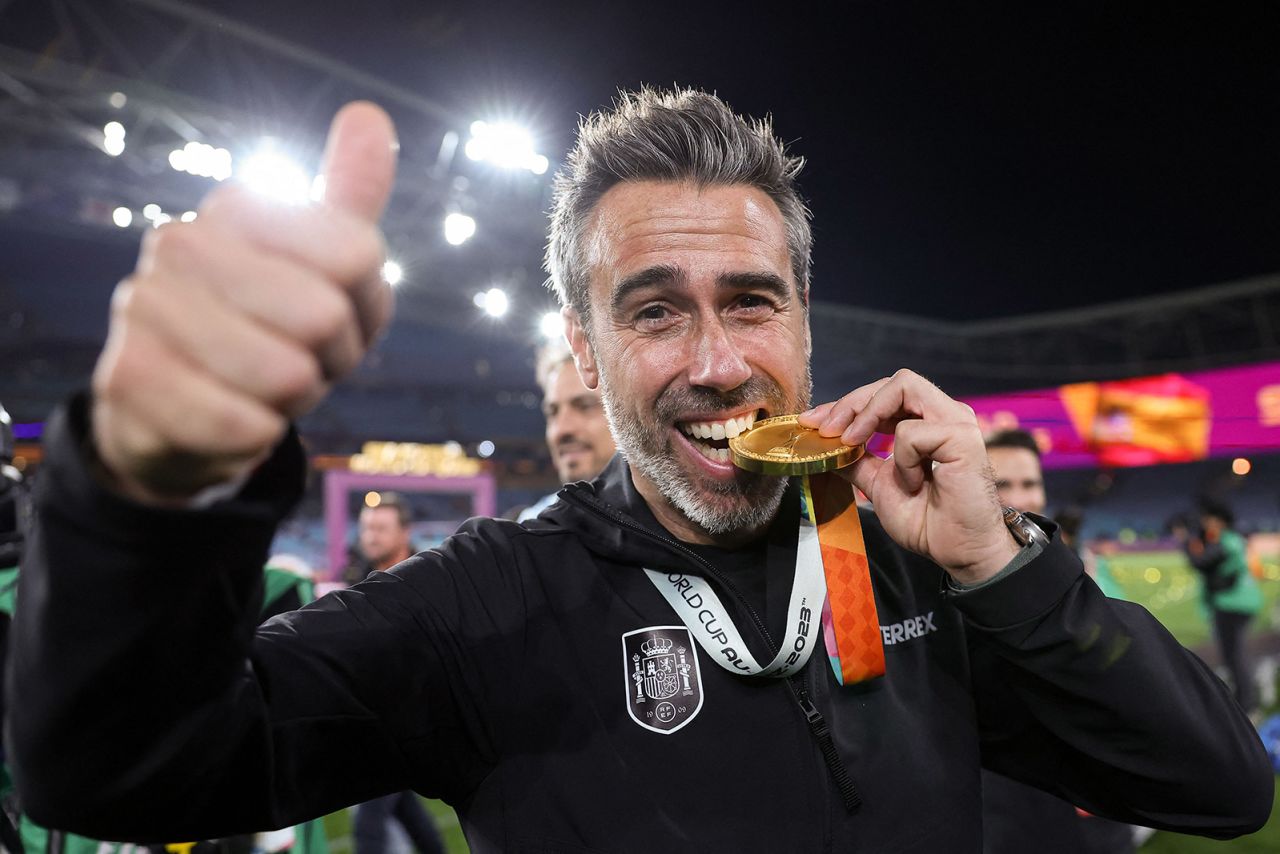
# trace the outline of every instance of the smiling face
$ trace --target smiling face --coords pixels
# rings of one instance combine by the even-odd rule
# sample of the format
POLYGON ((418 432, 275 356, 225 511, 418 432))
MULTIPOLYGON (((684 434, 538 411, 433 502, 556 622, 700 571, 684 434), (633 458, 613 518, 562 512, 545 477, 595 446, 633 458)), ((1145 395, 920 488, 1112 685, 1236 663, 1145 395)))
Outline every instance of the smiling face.
POLYGON ((804 410, 809 400, 809 334, 803 299, 792 274, 783 219, 772 199, 755 188, 737 185, 700 188, 687 183, 629 182, 616 185, 601 198, 586 236, 591 278, 590 335, 569 310, 569 337, 588 387, 599 385, 614 437, 629 462, 636 485, 661 522, 679 538, 709 543, 755 532, 775 515, 786 480, 743 472, 730 463, 726 441, 759 418, 804 410))
POLYGON ((1043 513, 1047 502, 1040 460, 1035 453, 1025 448, 1013 447, 988 447, 988 456, 996 479, 997 489, 1001 503, 1034 513, 1043 513))
POLYGON ((572 362, 566 360, 548 373, 542 409, 546 420, 546 438, 553 462, 562 483, 593 479, 608 463, 616 450, 603 409, 599 392, 585 387, 572 362))

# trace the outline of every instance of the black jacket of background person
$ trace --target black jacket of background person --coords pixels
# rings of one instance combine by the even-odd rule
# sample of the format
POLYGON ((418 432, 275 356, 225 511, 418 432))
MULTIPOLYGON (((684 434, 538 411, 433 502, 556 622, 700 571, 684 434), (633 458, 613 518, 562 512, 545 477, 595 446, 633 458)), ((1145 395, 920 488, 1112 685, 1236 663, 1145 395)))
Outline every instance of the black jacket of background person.
MULTIPOLYGON (((87 407, 82 399, 50 425, 30 565, 22 579, 9 685, 17 702, 7 731, 21 792, 35 821, 104 838, 196 839, 278 827, 407 787, 456 805, 473 851, 978 852, 981 846, 980 764, 1058 793, 1089 811, 1141 824, 1224 837, 1258 829, 1271 811, 1273 776, 1259 738, 1220 682, 1139 606, 1105 599, 1068 549, 1055 541, 1033 562, 993 585, 962 595, 945 594, 941 569, 893 545, 868 513, 863 516, 881 624, 915 624, 886 649, 887 676, 867 686, 840 688, 820 647, 797 680, 752 681, 729 673, 696 648, 703 707, 680 730, 665 734, 642 727, 627 714, 632 690, 622 636, 637 629, 681 625, 640 567, 702 571, 655 526, 619 458, 595 484, 568 487, 562 503, 529 525, 473 519, 439 548, 255 629, 263 565, 275 525, 301 491, 305 465, 296 439, 289 438, 235 499, 201 511, 155 510, 128 503, 96 486, 85 461, 87 407), (847 812, 797 698, 803 690, 834 732, 840 757, 862 795, 861 808, 847 812)), ((769 613, 785 613, 791 566, 768 589, 769 613)), ((793 488, 771 536, 784 540, 797 521, 793 488)), ((753 622, 740 609, 737 623, 746 636, 753 622)))

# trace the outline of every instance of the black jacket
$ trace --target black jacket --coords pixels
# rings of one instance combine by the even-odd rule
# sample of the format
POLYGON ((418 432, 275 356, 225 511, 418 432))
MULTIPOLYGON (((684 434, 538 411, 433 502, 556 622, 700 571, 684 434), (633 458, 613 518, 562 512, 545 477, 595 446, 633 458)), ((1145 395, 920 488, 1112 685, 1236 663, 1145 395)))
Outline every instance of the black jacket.
MULTIPOLYGON (((236 499, 201 511, 161 511, 133 505, 97 488, 82 457, 87 426, 83 401, 51 424, 29 568, 22 580, 9 686, 17 701, 8 731, 18 783, 34 820, 104 838, 198 838, 277 827, 406 787, 454 804, 474 851, 745 851, 980 852, 979 763, 1053 791, 1096 814, 1217 837, 1249 832, 1266 822, 1274 782, 1261 742, 1220 681, 1140 607, 1104 598, 1069 550, 1055 542, 1031 563, 995 584, 961 595, 946 592, 942 570, 892 544, 869 514, 863 518, 881 625, 913 623, 916 633, 888 631, 887 675, 869 685, 840 688, 820 650, 799 679, 759 683, 728 673, 695 649, 702 704, 678 731, 661 734, 630 716, 633 660, 624 655, 624 634, 680 622, 639 568, 706 569, 656 527, 618 459, 597 483, 566 488, 561 502, 528 525, 473 519, 439 548, 254 630, 262 566, 275 524, 300 490, 303 459, 291 438, 236 499), (862 803, 847 810, 831 766, 844 766, 862 803), (810 719, 830 727, 840 762, 825 759, 810 719)), ((766 615, 785 609, 796 511, 790 497, 772 534, 766 615)), ((772 656, 740 597, 715 581, 762 661, 772 656)))

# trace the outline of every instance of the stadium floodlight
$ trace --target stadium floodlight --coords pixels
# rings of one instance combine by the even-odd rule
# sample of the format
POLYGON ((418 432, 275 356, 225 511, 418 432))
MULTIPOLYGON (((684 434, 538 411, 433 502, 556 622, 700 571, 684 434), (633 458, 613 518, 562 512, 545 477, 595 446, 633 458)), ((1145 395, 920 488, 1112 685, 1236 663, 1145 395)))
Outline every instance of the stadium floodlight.
POLYGON ((102 145, 104 152, 113 157, 117 156, 125 150, 126 145, 125 141, 126 131, 123 125, 117 121, 110 121, 103 127, 103 141, 102 145))
POLYGON ((463 244, 475 234, 477 225, 475 219, 465 214, 455 212, 447 215, 444 220, 444 235, 447 242, 455 246, 463 244))
POLYGON ((476 453, 482 458, 490 458, 496 449, 495 443, 490 440, 482 440, 477 446, 476 453))
POLYGON ((550 311, 543 314, 539 323, 540 332, 544 338, 550 341, 554 341, 562 338, 564 329, 562 315, 557 311, 550 311))
POLYGON ((273 144, 267 142, 234 170, 236 179, 255 192, 291 204, 300 204, 309 200, 314 176, 307 173, 293 160, 275 149, 273 144))
POLYGON ((121 228, 127 228, 132 224, 133 218, 133 214, 132 210, 123 206, 115 208, 112 213, 112 220, 115 225, 121 228))
POLYGON ((548 159, 534 150, 533 138, 528 130, 512 123, 492 123, 475 120, 470 127, 471 137, 463 148, 466 155, 470 160, 487 162, 504 169, 524 169, 537 174, 544 174, 550 165, 548 159))
POLYGON ((183 171, 193 175, 224 181, 233 173, 233 164, 230 152, 226 149, 195 141, 185 143, 184 148, 172 150, 168 156, 169 165, 177 171, 183 171))
POLYGON ((399 284, 403 279, 403 269, 400 264, 392 260, 386 260, 382 267, 382 275, 385 281, 393 287, 399 284))
POLYGON ((150 221, 154 221, 162 215, 162 209, 157 203, 149 203, 143 207, 142 212, 143 217, 150 221))
POLYGON ((506 314, 510 306, 510 302, 506 292, 496 286, 476 295, 473 300, 474 304, 488 315, 495 318, 500 318, 506 314))
POLYGON ((180 215, 180 221, 185 223, 194 221, 198 215, 196 211, 192 210, 189 210, 180 215))

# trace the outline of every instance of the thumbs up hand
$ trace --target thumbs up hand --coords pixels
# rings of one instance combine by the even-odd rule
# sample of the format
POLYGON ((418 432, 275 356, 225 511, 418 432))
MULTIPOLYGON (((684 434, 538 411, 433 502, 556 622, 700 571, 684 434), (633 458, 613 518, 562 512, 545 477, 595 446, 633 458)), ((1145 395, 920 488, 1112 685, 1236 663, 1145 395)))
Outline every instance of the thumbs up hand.
POLYGON ((321 401, 334 381, 354 369, 390 317, 393 298, 381 275, 385 247, 377 223, 390 193, 395 171, 396 145, 392 122, 378 106, 358 102, 345 106, 334 119, 324 157, 324 202, 302 206, 280 204, 236 186, 223 186, 207 196, 193 222, 168 224, 146 234, 136 268, 114 292, 107 342, 93 375, 93 437, 99 460, 117 489, 151 505, 181 502, 206 487, 241 478, 269 454, 289 424, 321 401))

